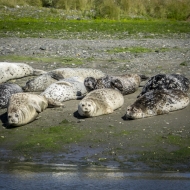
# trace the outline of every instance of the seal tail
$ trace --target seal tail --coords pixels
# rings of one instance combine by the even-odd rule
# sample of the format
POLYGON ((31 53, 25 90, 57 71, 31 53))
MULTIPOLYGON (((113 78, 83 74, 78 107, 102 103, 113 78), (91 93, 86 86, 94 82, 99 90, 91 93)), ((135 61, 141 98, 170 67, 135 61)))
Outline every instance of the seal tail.
POLYGON ((141 79, 141 81, 145 81, 145 80, 149 79, 149 77, 144 75, 139 75, 141 79))
POLYGON ((42 70, 36 69, 34 69, 33 74, 33 75, 37 76, 47 73, 47 72, 42 70))

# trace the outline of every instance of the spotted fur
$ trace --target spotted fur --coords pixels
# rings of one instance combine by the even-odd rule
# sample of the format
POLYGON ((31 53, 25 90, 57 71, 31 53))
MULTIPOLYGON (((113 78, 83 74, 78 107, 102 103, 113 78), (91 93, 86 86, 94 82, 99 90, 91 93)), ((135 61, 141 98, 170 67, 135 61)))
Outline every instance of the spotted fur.
POLYGON ((3 83, 5 84, 0 84, 0 109, 5 108, 7 107, 9 99, 13 93, 14 94, 17 93, 22 92, 22 88, 19 85, 10 83, 3 83))
POLYGON ((81 77, 73 77, 65 79, 59 81, 52 84, 43 92, 41 94, 50 100, 51 98, 52 102, 56 101, 61 102, 68 101, 66 100, 78 99, 82 98, 87 91, 85 87, 83 82, 83 78, 81 77))
POLYGON ((24 125, 34 120, 38 115, 41 112, 48 107, 48 100, 44 97, 39 95, 26 93, 18 93, 12 95, 9 100, 7 111, 8 120, 8 124, 14 126, 19 126, 24 125))
POLYGON ((187 92, 189 89, 189 85, 190 83, 188 78, 187 78, 182 75, 178 74, 159 74, 150 78, 147 82, 143 88, 141 93, 139 94, 137 98, 141 97, 141 96, 147 92, 148 92, 152 90, 172 89, 178 89, 184 91, 182 92, 187 92))
POLYGON ((187 94, 182 91, 177 89, 176 90, 172 90, 160 89, 162 90, 157 90, 149 91, 140 97, 131 105, 127 107, 126 118, 131 119, 136 119, 154 116, 157 115, 165 114, 173 111, 182 109, 186 107, 189 103, 189 98, 187 94))
POLYGON ((0 62, 0 83, 6 82, 7 81, 11 79, 15 79, 20 78, 31 75, 40 75, 47 72, 41 70, 35 69, 34 69, 30 66, 26 64, 22 63, 14 63, 4 62, 0 62))
POLYGON ((95 78, 99 78, 105 75, 102 71, 96 69, 86 68, 60 68, 49 72, 45 74, 35 78, 27 82, 24 88, 25 91, 32 92, 37 91, 35 92, 43 91, 50 85, 53 83, 66 78, 74 77, 74 76, 78 77, 82 77, 84 82, 84 80, 85 78, 91 76, 95 78))
POLYGON ((89 92, 90 91, 97 89, 106 88, 111 88, 119 90, 123 95, 126 95, 135 92, 139 86, 141 81, 141 77, 139 75, 135 74, 126 74, 124 75, 109 76, 109 75, 96 79, 92 77, 88 77, 84 80, 84 84, 89 92))

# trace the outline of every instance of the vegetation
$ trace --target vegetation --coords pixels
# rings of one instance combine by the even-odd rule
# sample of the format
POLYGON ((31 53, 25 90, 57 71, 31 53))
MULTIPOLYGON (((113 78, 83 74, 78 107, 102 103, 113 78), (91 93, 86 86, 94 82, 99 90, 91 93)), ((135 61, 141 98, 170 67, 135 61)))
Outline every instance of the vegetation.
POLYGON ((48 38, 71 39, 96 39, 100 38, 109 39, 124 39, 131 36, 137 37, 146 37, 153 38, 159 35, 163 36, 164 35, 176 34, 181 35, 184 33, 190 33, 190 22, 167 21, 149 20, 150 21, 142 20, 124 20, 120 21, 106 20, 80 20, 82 21, 74 20, 65 20, 58 18, 47 17, 31 18, 25 17, 23 18, 13 15, 14 13, 10 12, 9 15, 4 15, 4 18, 0 19, 0 37, 7 37, 11 36, 18 37, 38 37, 42 38, 44 37, 48 38))
MULTIPOLYGON (((70 39, 115 39, 124 39, 131 36, 137 38, 143 37, 146 38, 152 38, 160 36, 163 37, 165 36, 174 38, 176 34, 180 37, 184 34, 190 33, 190 22, 178 21, 179 20, 187 20, 190 6, 186 6, 190 0, 171 1, 151 0, 151 8, 148 13, 148 8, 144 8, 145 12, 141 11, 142 7, 148 4, 146 0, 140 1, 134 0, 132 5, 131 0, 125 1, 120 0, 115 1, 107 0, 102 1, 84 0, 77 1, 77 0, 18 0, 9 0, 11 1, 0 0, 0 37, 26 37, 70 39), (168 13, 163 16, 158 14, 157 16, 153 15, 153 8, 156 4, 161 3, 173 3, 173 8, 178 1, 178 9, 174 10, 175 14, 168 10, 162 11, 168 13), (182 11, 179 7, 182 2, 185 8, 182 11), (179 11, 182 15, 178 14, 177 11, 179 11), (25 6, 28 5, 36 5, 34 6, 25 6), (124 6, 124 2, 128 4, 124 6), (110 8, 108 12, 108 4, 110 8), (115 4, 117 1, 117 7, 115 4), (187 9, 188 15, 186 12, 187 9)), ((157 5, 158 9, 165 9, 168 7, 157 5)))
POLYGON ((71 143, 75 143, 81 140, 85 134, 85 131, 80 131, 77 127, 70 123, 66 120, 63 120, 60 124, 59 126, 46 127, 36 128, 35 131, 35 135, 31 135, 32 129, 31 129, 29 133, 26 133, 23 137, 23 141, 20 142, 16 144, 13 148, 14 151, 19 151, 25 153, 23 154, 29 153, 32 149, 36 152, 55 151, 59 151, 63 149, 65 145, 71 143))
POLYGON ((128 17, 140 17, 168 19, 185 20, 189 19, 190 15, 190 0, 8 0, 10 1, 4 0, 0 0, 0 5, 11 7, 28 5, 40 7, 49 7, 58 9, 62 9, 67 11, 71 11, 75 10, 80 11, 83 15, 88 16, 92 18, 99 18, 118 19, 122 19, 128 17))

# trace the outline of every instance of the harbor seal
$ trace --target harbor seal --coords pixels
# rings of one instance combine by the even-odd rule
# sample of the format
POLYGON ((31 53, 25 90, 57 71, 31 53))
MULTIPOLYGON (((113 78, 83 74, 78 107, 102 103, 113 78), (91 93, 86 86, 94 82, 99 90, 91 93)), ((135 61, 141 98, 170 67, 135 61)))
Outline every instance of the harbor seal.
POLYGON ((50 100, 51 99, 53 103, 54 101, 63 102, 68 100, 77 99, 81 99, 87 92, 87 91, 84 85, 83 78, 81 77, 73 77, 65 79, 59 81, 52 84, 43 92, 41 94, 50 100))
POLYGON ((26 64, 22 63, 16 63, 4 62, 0 62, 0 71, 1 69, 0 76, 0 83, 6 82, 7 81, 11 79, 15 79, 20 78, 27 76, 34 75, 40 75, 46 73, 46 72, 41 70, 35 69, 34 69, 30 66, 26 64))
POLYGON ((19 85, 11 83, 3 83, 5 84, 0 84, 0 109, 5 108, 7 107, 9 98, 11 97, 11 95, 16 93, 23 92, 22 88, 19 85))
POLYGON ((121 75, 109 76, 109 75, 96 79, 93 77, 89 77, 85 78, 84 83, 84 84, 89 92, 96 89, 107 88, 111 88, 119 90, 123 95, 131 94, 132 93, 136 91, 139 86, 141 81, 146 79, 148 78, 143 75, 141 76, 137 74, 123 74, 125 75, 121 75))
POLYGON ((131 119, 136 119, 154 116, 157 115, 166 114, 173 111, 182 109, 186 107, 189 103, 189 98, 187 94, 182 91, 177 89, 173 90, 169 90, 163 89, 161 90, 156 90, 150 91, 144 94, 139 98, 131 105, 127 107, 126 118, 131 119))
POLYGON ((106 88, 104 89, 98 89, 93 91, 89 93, 79 102, 78 107, 78 112, 81 116, 88 117, 92 117, 101 115, 105 114, 109 114, 113 112, 114 110, 119 108, 120 107, 124 104, 124 98, 122 94, 117 90, 106 88))
POLYGON ((151 90, 172 89, 178 89, 184 91, 182 92, 187 92, 189 90, 189 86, 190 84, 189 79, 183 76, 184 75, 176 74, 159 74, 150 78, 144 86, 141 92, 137 97, 138 98, 140 97, 147 92, 151 91, 151 90))
POLYGON ((23 87, 24 91, 31 92, 38 92, 43 91, 51 84, 59 80, 76 76, 77 77, 83 77, 83 80, 87 77, 91 76, 95 78, 99 78, 106 75, 105 74, 105 73, 97 69, 85 68, 60 68, 48 72, 45 74, 35 78, 27 82, 25 86, 23 87))
POLYGON ((34 78, 26 82, 26 85, 23 87, 22 87, 25 92, 37 92, 44 91, 47 87, 56 82, 62 79, 63 79, 65 78, 54 73, 46 73, 48 74, 44 74, 36 78, 34 78))
POLYGON ((13 94, 10 98, 8 104, 7 112, 8 120, 8 125, 15 126, 19 126, 24 125, 32 121, 37 117, 39 113, 46 109, 48 106, 48 100, 44 97, 39 95, 26 93, 16 93, 18 94, 13 94))

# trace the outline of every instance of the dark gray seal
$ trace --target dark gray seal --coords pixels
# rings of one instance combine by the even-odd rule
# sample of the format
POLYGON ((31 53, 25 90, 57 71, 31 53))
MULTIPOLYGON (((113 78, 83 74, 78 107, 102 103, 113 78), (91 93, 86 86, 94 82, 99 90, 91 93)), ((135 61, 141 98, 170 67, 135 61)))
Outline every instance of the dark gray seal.
POLYGON ((189 89, 189 83, 190 85, 189 79, 182 75, 178 74, 159 74, 150 78, 144 86, 141 93, 136 97, 138 98, 140 97, 147 92, 151 91, 152 90, 172 89, 176 89, 181 90, 184 92, 187 92, 189 89))
POLYGON ((0 84, 0 109, 5 108, 7 107, 9 99, 10 98, 12 94, 18 93, 23 91, 21 87, 19 85, 11 83, 3 83, 5 84, 0 84))
POLYGON ((83 79, 83 81, 86 77, 90 77, 91 76, 95 78, 99 78, 106 75, 103 72, 97 69, 87 68, 60 68, 48 72, 27 82, 25 86, 23 87, 24 91, 31 92, 38 92, 43 91, 49 86, 53 83, 54 83, 60 80, 72 77, 82 77, 83 79))
POLYGON ((93 77, 89 77, 85 78, 84 83, 85 86, 88 92, 89 92, 96 89, 108 88, 112 88, 118 90, 124 95, 130 94, 135 92, 138 88, 142 80, 146 80, 148 78, 143 75, 133 74, 125 74, 123 75, 109 75, 96 79, 93 77))
POLYGON ((154 116, 157 115, 166 114, 173 111, 182 109, 186 107, 189 103, 189 99, 188 95, 184 92, 180 90, 176 89, 169 90, 163 89, 159 90, 156 90, 150 91, 144 94, 140 97, 131 105, 127 107, 126 118, 131 119, 136 119, 154 116))

